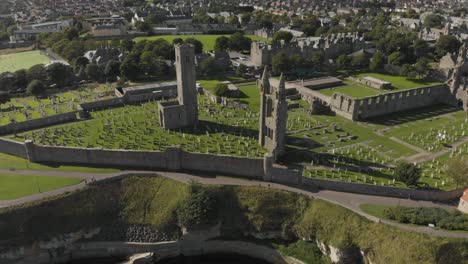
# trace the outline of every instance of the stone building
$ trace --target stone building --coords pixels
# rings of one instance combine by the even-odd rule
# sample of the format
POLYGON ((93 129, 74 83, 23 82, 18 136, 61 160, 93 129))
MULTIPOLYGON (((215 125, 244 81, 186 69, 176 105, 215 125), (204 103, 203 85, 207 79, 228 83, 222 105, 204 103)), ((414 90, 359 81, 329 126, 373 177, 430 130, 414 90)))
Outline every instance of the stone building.
POLYGON ((468 48, 465 43, 459 50, 456 58, 454 67, 447 72, 449 78, 447 84, 449 85, 451 94, 455 97, 464 109, 466 111, 468 111, 468 48))
POLYGON ((273 160, 277 160, 285 151, 285 146, 288 105, 286 99, 286 90, 284 77, 282 75, 277 85, 270 85, 269 74, 267 67, 266 66, 262 78, 258 81, 258 85, 261 90, 261 104, 260 113, 259 136, 259 144, 265 148, 271 153, 273 160))
POLYGON ((361 36, 357 33, 343 33, 333 34, 329 36, 303 38, 299 38, 289 43, 277 43, 269 44, 262 42, 253 42, 251 48, 251 62, 259 66, 272 64, 272 57, 281 52, 285 52, 290 56, 297 54, 307 59, 313 52, 320 51, 324 52, 325 59, 333 59, 342 54, 349 54, 364 49, 370 48, 371 44, 365 41, 363 36, 361 36))
POLYGON ((198 122, 198 115, 197 92, 196 85, 195 62, 195 54, 193 45, 184 44, 175 45, 176 68, 177 80, 177 101, 159 102, 160 124, 165 129, 174 129, 192 126, 196 126, 198 122))

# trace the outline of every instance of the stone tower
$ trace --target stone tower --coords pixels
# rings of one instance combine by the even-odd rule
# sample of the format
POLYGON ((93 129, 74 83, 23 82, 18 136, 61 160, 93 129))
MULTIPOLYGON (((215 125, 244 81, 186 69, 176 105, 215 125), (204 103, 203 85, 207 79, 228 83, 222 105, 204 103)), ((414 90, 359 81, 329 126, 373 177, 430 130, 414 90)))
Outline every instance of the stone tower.
POLYGON ((269 72, 266 66, 262 78, 258 81, 258 85, 261 90, 261 101, 259 129, 259 144, 261 145, 269 151, 275 161, 285 153, 285 145, 287 121, 287 115, 288 105, 286 99, 286 94, 285 81, 282 74, 277 85, 271 85, 269 78, 269 72))
POLYGON ((184 127, 195 126, 198 122, 198 112, 195 67, 195 57, 194 48, 192 45, 184 44, 175 45, 176 69, 177 81, 177 90, 178 94, 177 101, 159 102, 160 118, 161 126, 165 129, 175 129, 184 127))

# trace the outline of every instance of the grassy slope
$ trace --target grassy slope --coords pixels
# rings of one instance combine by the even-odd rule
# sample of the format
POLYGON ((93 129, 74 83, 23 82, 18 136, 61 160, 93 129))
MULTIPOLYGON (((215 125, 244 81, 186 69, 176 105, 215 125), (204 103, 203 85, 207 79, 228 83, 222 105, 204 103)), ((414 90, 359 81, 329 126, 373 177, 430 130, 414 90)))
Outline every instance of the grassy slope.
MULTIPOLYGON (((142 37, 138 37, 134 39, 136 41, 149 40, 151 41, 163 38, 171 43, 174 39, 179 38, 185 39, 190 38, 194 38, 202 42, 204 51, 210 51, 214 49, 215 42, 217 38, 221 36, 225 36, 229 37, 231 35, 161 35, 163 36, 142 37)), ((265 41, 265 39, 264 38, 252 35, 245 35, 250 38, 254 41, 265 41)))
MULTIPOLYGON (((467 256, 468 245, 466 241, 438 238, 401 230, 381 224, 372 223, 344 208, 319 200, 311 200, 301 195, 274 190, 255 187, 210 186, 210 190, 218 194, 220 220, 223 224, 224 235, 237 237, 245 232, 263 232, 275 229, 297 234, 301 238, 318 239, 336 247, 345 248, 351 245, 356 245, 370 256, 374 263, 458 263, 467 256)), ((186 189, 184 185, 160 178, 129 178, 120 183, 114 183, 77 192, 35 206, 29 205, 16 210, 8 209, 0 210, 0 237, 5 240, 20 236, 25 240, 50 234, 68 232, 78 228, 108 225, 117 219, 137 223, 150 224, 157 228, 167 228, 175 225, 175 211, 186 195, 186 189)), ((308 245, 299 242, 295 244, 275 246, 282 251, 305 260, 313 251, 308 245)))
POLYGON ((0 73, 7 72, 13 72, 20 69, 27 69, 37 64, 45 64, 49 62, 49 58, 46 56, 41 54, 40 51, 25 51, 27 52, 22 52, 9 54, 0 56, 0 73))
POLYGON ((39 176, 41 177, 25 175, 5 174, 0 174, 0 200, 7 200, 14 199, 42 192, 51 191, 49 190, 57 189, 71 185, 77 184, 82 181, 76 178, 72 178, 45 176, 39 176))
POLYGON ((118 169, 104 168, 82 167, 77 166, 73 166, 57 165, 58 166, 33 163, 31 163, 24 159, 6 154, 0 153, 0 169, 32 170, 51 171, 76 172, 99 173, 104 173, 115 172, 119 171, 118 169))

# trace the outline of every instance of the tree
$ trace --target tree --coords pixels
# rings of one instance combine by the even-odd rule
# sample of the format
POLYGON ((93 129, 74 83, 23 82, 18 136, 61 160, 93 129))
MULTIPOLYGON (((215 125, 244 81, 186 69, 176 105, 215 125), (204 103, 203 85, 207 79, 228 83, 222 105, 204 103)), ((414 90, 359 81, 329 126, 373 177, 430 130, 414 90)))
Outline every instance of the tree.
POLYGON ((291 66, 291 62, 287 53, 285 52, 279 52, 279 53, 272 57, 272 68, 273 72, 279 73, 286 72, 290 71, 292 67, 291 66))
POLYGON ((233 25, 237 26, 239 24, 239 20, 237 16, 230 16, 228 19, 227 23, 233 25))
POLYGON ((293 36, 291 32, 285 31, 279 31, 275 33, 272 39, 272 41, 277 43, 283 41, 286 43, 289 43, 293 38, 293 36))
POLYGON ((422 58, 418 60, 414 67, 414 68, 418 75, 422 77, 426 76, 430 69, 429 65, 429 61, 426 57, 422 57, 422 58))
POLYGON ((194 38, 187 38, 184 42, 188 44, 190 44, 194 46, 195 50, 195 54, 199 54, 203 52, 203 43, 198 40, 194 38))
POLYGON ((105 76, 111 81, 113 81, 117 78, 116 77, 120 75, 120 62, 113 60, 109 60, 111 61, 108 61, 105 67, 104 72, 105 76))
POLYGON ((47 74, 47 77, 50 82, 59 86, 63 86, 73 81, 74 76, 71 67, 67 65, 60 63, 54 63, 50 65, 49 65, 46 70, 47 74))
POLYGON ((125 58, 125 59, 121 65, 120 68, 121 75, 128 79, 132 81, 137 80, 140 74, 140 70, 139 66, 138 61, 134 56, 130 55, 125 58))
POLYGON ((323 51, 314 51, 311 55, 310 59, 310 63, 316 68, 320 67, 323 63, 324 59, 324 55, 323 51))
POLYGON ((133 40, 129 39, 124 39, 121 41, 121 45, 120 45, 122 49, 129 52, 130 51, 133 49, 134 45, 135 44, 133 40))
POLYGON ((89 59, 85 57, 82 56, 78 57, 73 61, 73 65, 75 69, 80 69, 82 67, 87 67, 85 66, 89 64, 89 59))
POLYGON ((202 226, 210 223, 216 221, 217 218, 216 213, 216 201, 213 195, 205 188, 195 183, 191 183, 189 186, 189 194, 187 199, 182 205, 180 209, 178 209, 177 213, 180 225, 181 225, 189 229, 202 226))
POLYGON ((243 64, 239 64, 239 65, 236 70, 237 75, 242 76, 247 70, 247 66, 246 66, 243 64))
POLYGON ((417 186, 418 183, 421 176, 421 170, 415 165, 410 163, 402 162, 403 163, 399 163, 395 169, 395 174, 398 180, 404 183, 409 186, 417 186))
POLYGON ((27 78, 28 82, 31 82, 33 80, 37 80, 46 81, 47 77, 47 73, 44 65, 43 64, 39 64, 33 66, 27 70, 27 78))
POLYGON ((220 83, 215 86, 213 91, 215 95, 220 96, 226 96, 229 90, 227 85, 222 83, 220 83))
POLYGON ((244 36, 244 34, 240 32, 235 32, 237 33, 232 34, 230 38, 230 47, 229 47, 231 50, 240 51, 250 50, 251 45, 252 41, 250 38, 244 36))
POLYGON ((413 44, 412 46, 414 51, 415 56, 418 58, 425 56, 429 51, 429 47, 427 42, 425 40, 421 39, 417 39, 413 44))
POLYGON ((251 14, 247 13, 243 14, 241 16, 241 25, 244 26, 250 23, 252 17, 251 14))
POLYGON ((135 24, 135 28, 140 31, 148 34, 152 34, 153 33, 153 29, 150 23, 146 21, 137 21, 135 24))
POLYGON ((444 35, 440 36, 436 43, 436 47, 437 53, 441 56, 445 55, 447 53, 452 53, 456 52, 460 48, 461 44, 455 36, 449 35, 444 35))
POLYGON ((209 76, 215 74, 218 70, 218 66, 215 59, 214 58, 210 56, 202 60, 202 61, 200 64, 200 68, 204 74, 209 76))
POLYGON ((93 64, 90 64, 86 65, 85 71, 86 75, 89 80, 98 81, 102 80, 102 72, 97 64, 91 63, 93 64))
POLYGON ((387 62, 388 60, 388 64, 393 65, 399 66, 403 64, 405 58, 404 54, 398 51, 391 53, 388 57, 387 62))
POLYGON ((139 67, 143 72, 144 73, 149 75, 153 75, 154 72, 156 72, 156 61, 158 58, 153 52, 149 51, 145 51, 141 54, 140 58, 140 62, 139 67))
POLYGON ((457 188, 461 185, 465 186, 468 185, 468 160, 467 158, 459 157, 453 157, 448 161, 446 173, 455 183, 457 188))
POLYGON ((230 43, 230 39, 228 37, 224 36, 221 36, 216 39, 214 49, 216 51, 226 51, 229 47, 230 43))
POLYGON ((424 20, 423 25, 426 28, 441 28, 442 26, 443 19, 440 15, 434 14, 429 14, 431 15, 427 15, 424 20))
POLYGON ((45 92, 46 88, 46 87, 42 81, 38 80, 32 80, 27 87, 27 93, 31 95, 37 96, 45 92))
POLYGON ((10 101, 11 99, 9 93, 5 91, 0 91, 0 111, 1 109, 1 105, 6 103, 10 101))
POLYGON ((185 43, 183 42, 185 41, 181 38, 174 38, 172 41, 172 45, 179 44, 185 43))
POLYGON ((336 63, 337 68, 342 70, 345 69, 349 68, 350 63, 351 61, 349 57, 343 54, 337 58, 336 63))
POLYGON ((15 89, 14 80, 14 79, 11 73, 7 72, 5 72, 0 74, 0 91, 5 91, 10 92, 14 90, 15 89))
POLYGON ((383 69, 385 64, 385 56, 383 52, 379 51, 377 51, 373 56, 371 59, 369 66, 369 69, 372 71, 379 71, 383 69))
POLYGON ((403 64, 400 70, 400 75, 412 79, 410 78, 415 78, 417 74, 415 69, 412 65, 408 64, 403 64))
POLYGON ((65 37, 69 40, 71 40, 75 39, 79 37, 79 32, 76 28, 72 27, 69 27, 64 30, 65 37))
POLYGON ((18 89, 24 90, 28 84, 27 73, 27 71, 23 69, 22 69, 14 72, 13 77, 13 82, 14 86, 18 89))
POLYGON ((369 65, 369 59, 367 55, 363 53, 359 54, 355 55, 357 56, 352 57, 351 64, 353 67, 360 68, 367 68, 369 65))

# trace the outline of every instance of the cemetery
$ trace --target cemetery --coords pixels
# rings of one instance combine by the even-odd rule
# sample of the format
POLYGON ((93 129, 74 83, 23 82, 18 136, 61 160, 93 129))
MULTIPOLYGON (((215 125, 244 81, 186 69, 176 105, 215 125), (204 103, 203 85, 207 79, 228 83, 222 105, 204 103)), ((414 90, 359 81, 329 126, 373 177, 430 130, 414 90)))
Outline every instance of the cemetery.
POLYGON ((0 105, 0 126, 31 120, 78 110, 81 103, 89 102, 106 99, 114 97, 113 92, 113 88, 108 86, 91 87, 87 86, 82 87, 77 89, 64 92, 60 91, 51 92, 40 98, 31 96, 27 97, 14 97, 8 102, 0 105))

